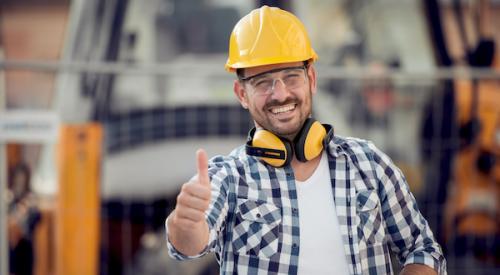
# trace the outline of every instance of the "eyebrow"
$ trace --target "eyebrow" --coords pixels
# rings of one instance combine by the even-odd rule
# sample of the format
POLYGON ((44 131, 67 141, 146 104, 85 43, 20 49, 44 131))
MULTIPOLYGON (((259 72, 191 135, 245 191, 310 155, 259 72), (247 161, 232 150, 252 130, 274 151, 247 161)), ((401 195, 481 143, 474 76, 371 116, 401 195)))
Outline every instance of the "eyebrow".
POLYGON ((239 79, 242 81, 248 81, 255 78, 259 77, 276 72, 288 70, 294 70, 303 69, 306 67, 303 65, 299 66, 287 67, 282 68, 278 68, 262 72, 255 75, 250 76, 246 77, 240 77, 239 79))

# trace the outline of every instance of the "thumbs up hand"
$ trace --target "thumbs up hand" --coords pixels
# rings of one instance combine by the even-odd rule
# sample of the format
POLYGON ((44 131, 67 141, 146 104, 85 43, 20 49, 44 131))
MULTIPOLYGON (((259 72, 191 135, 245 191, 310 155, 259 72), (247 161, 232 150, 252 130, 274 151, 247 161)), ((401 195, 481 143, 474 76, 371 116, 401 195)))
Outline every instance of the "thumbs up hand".
POLYGON ((208 172, 208 160, 206 152, 202 149, 199 149, 196 154, 197 162, 197 177, 186 183, 182 187, 177 199, 175 211, 173 217, 175 223, 181 228, 187 230, 191 230, 195 227, 205 224, 205 212, 209 206, 211 198, 211 187, 208 172))

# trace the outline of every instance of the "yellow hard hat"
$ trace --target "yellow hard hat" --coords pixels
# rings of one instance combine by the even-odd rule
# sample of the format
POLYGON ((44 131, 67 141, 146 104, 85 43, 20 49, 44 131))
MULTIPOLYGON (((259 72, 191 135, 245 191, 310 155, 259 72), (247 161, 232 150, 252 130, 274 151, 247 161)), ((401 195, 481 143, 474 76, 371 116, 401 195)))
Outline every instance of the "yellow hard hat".
POLYGON ((237 69, 273 64, 302 61, 313 61, 317 60, 318 56, 312 48, 307 32, 303 24, 297 17, 290 13, 275 7, 262 6, 261 8, 254 10, 240 20, 235 26, 230 37, 229 56, 224 68, 229 72, 233 72, 237 69))

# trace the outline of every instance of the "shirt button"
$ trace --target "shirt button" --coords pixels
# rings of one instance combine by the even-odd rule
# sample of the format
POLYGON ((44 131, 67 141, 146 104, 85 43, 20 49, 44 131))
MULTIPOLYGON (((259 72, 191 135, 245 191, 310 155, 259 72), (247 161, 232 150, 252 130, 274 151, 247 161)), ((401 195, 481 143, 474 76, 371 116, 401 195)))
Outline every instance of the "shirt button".
POLYGON ((261 214, 259 213, 257 213, 256 216, 257 218, 261 218, 261 214))
POLYGON ((299 246, 295 243, 293 243, 292 246, 293 249, 297 249, 298 247, 299 246))
POLYGON ((295 216, 298 212, 298 209, 296 208, 292 208, 292 212, 295 216))

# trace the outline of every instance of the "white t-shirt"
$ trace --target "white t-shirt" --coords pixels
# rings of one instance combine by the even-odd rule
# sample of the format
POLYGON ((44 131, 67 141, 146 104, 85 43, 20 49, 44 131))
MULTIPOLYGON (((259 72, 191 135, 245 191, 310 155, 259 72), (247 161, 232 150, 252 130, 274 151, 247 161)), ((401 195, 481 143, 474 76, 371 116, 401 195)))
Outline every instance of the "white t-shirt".
POLYGON ((326 153, 323 152, 319 165, 309 179, 303 182, 296 181, 299 210, 300 238, 300 246, 298 272, 299 275, 308 274, 349 274, 349 270, 342 240, 333 198, 329 167, 326 153))

